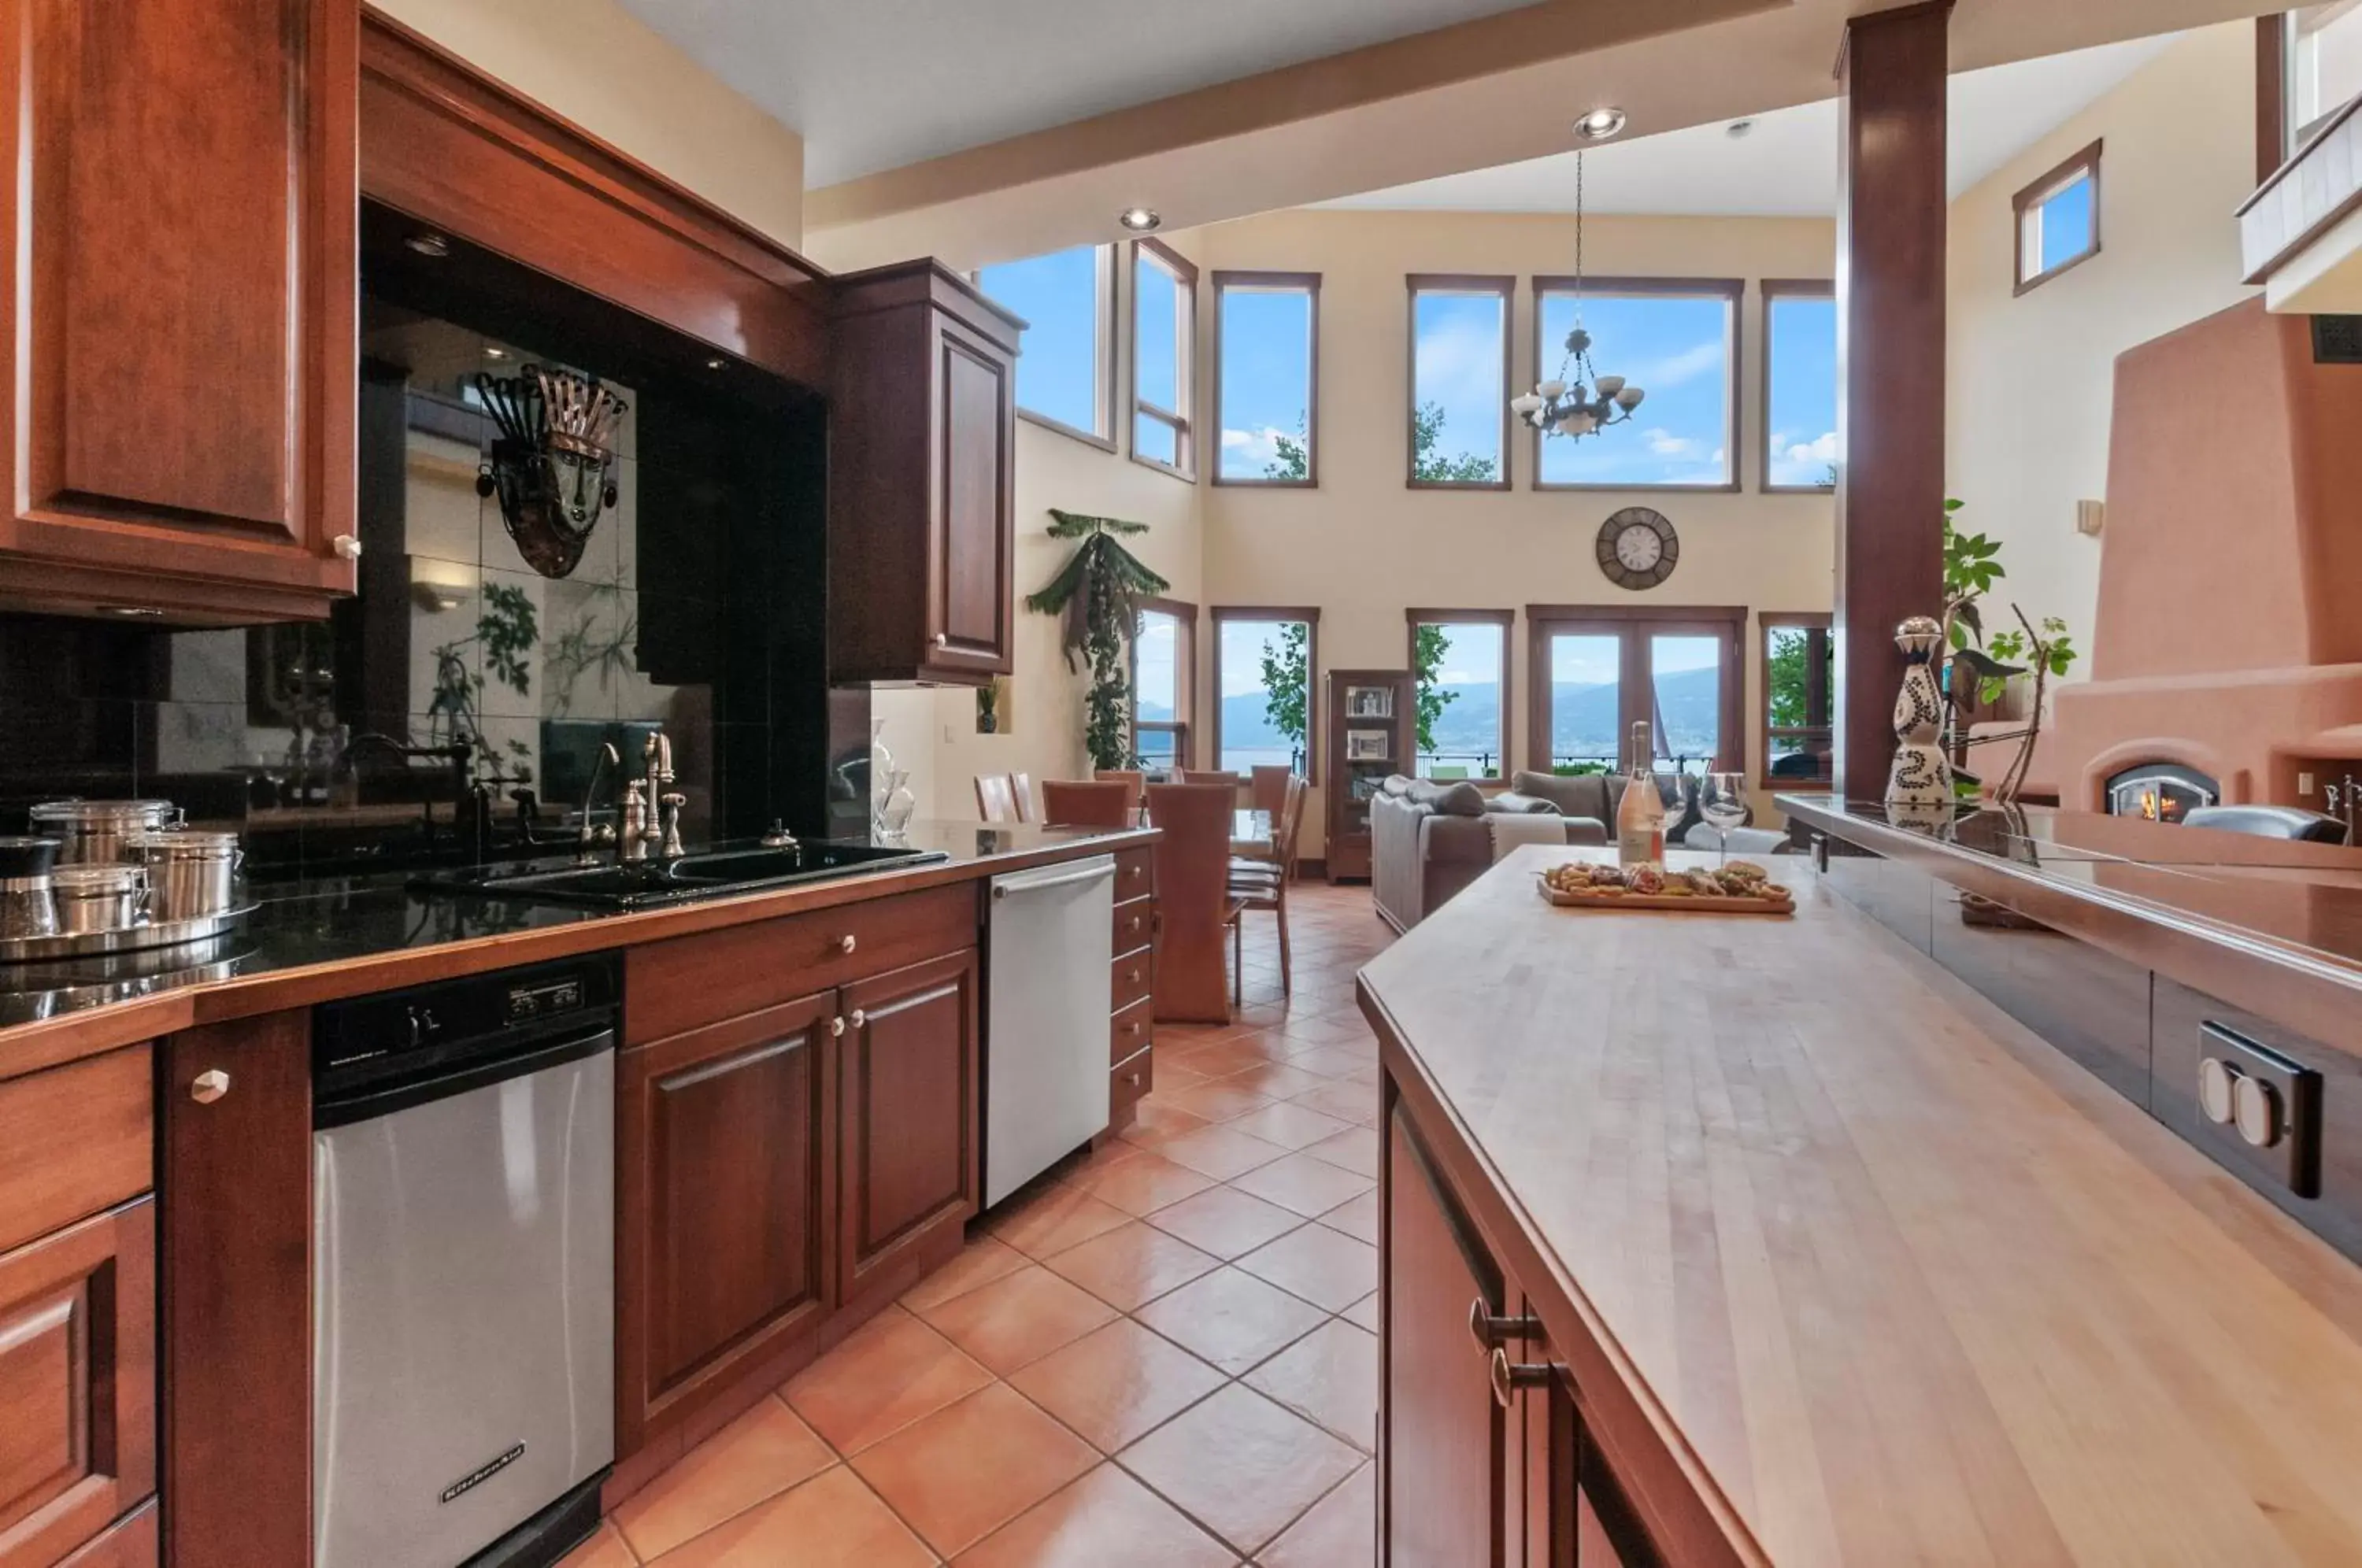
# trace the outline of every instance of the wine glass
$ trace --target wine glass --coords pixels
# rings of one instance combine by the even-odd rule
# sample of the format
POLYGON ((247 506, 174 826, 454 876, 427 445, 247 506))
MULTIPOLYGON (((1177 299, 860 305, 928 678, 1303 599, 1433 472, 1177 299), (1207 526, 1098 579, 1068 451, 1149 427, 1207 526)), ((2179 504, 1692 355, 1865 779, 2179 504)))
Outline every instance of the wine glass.
POLYGON ((1704 820, 1716 830, 1718 841, 1718 864, 1727 861, 1728 831, 1745 824, 1749 815, 1745 776, 1735 772, 1709 773, 1704 778, 1700 806, 1704 820))

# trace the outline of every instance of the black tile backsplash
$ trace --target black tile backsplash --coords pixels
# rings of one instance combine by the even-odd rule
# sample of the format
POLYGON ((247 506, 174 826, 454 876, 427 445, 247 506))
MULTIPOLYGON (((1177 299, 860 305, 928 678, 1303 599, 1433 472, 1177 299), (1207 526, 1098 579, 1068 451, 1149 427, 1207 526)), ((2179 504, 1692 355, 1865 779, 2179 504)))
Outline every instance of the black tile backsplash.
POLYGON ((359 435, 360 592, 322 624, 186 631, 61 617, 0 613, 0 832, 20 824, 25 806, 57 796, 165 795, 200 821, 244 832, 253 871, 264 876, 425 863, 458 853, 452 816, 470 780, 497 788, 503 849, 566 833, 602 742, 615 744, 636 772, 643 739, 658 725, 672 738, 685 834, 691 842, 750 835, 778 816, 806 833, 824 831, 833 757, 866 756, 866 694, 828 692, 825 682, 824 413, 818 397, 737 368, 724 388, 681 370, 703 360, 677 346, 650 354, 650 326, 551 283, 522 310, 515 287, 485 290, 498 308, 469 311, 464 277, 365 274, 359 435), (476 372, 510 375, 539 357, 602 377, 630 407, 617 441, 616 499, 570 576, 550 580, 529 569, 474 480, 491 426, 473 401, 476 372), (365 734, 421 748, 468 739, 478 748, 464 778, 446 759, 403 758, 365 734))

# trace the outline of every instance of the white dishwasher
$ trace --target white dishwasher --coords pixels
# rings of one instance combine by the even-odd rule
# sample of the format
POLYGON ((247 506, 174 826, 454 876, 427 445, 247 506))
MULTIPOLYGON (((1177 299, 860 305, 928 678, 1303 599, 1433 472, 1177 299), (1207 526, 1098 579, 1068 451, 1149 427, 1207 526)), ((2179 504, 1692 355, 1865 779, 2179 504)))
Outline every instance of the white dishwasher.
POLYGON ((1109 1024, 1114 859, 1105 855, 992 878, 987 999, 984 1204, 989 1208, 1107 1127, 1109 1116, 1109 1024))

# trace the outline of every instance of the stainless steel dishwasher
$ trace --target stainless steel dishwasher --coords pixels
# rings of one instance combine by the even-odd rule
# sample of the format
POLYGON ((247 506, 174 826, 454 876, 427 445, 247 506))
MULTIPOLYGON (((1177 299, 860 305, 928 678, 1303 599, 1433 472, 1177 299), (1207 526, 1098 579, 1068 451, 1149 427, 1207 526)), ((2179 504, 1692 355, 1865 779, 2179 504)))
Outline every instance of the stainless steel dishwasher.
POLYGON ((1104 855, 992 878, 988 941, 984 1202, 996 1204, 1107 1126, 1109 1113, 1109 1050, 1114 859, 1104 855))
POLYGON ((546 1568, 597 1527, 599 1485, 613 1458, 613 1068, 619 977, 613 957, 597 955, 322 1006, 314 1017, 315 1413, 313 1562, 322 1568, 546 1568))

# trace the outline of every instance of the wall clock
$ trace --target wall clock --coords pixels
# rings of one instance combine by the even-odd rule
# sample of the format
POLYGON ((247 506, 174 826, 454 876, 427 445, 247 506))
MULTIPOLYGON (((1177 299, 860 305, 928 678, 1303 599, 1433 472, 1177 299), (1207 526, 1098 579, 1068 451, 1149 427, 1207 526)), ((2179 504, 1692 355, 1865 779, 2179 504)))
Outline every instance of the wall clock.
POLYGON ((1631 507, 1617 511, 1602 525, 1596 542, 1597 559, 1603 572, 1611 580, 1628 590, 1646 590, 1661 584, 1672 576, 1679 558, 1679 540, 1673 525, 1663 514, 1649 507, 1631 507))

